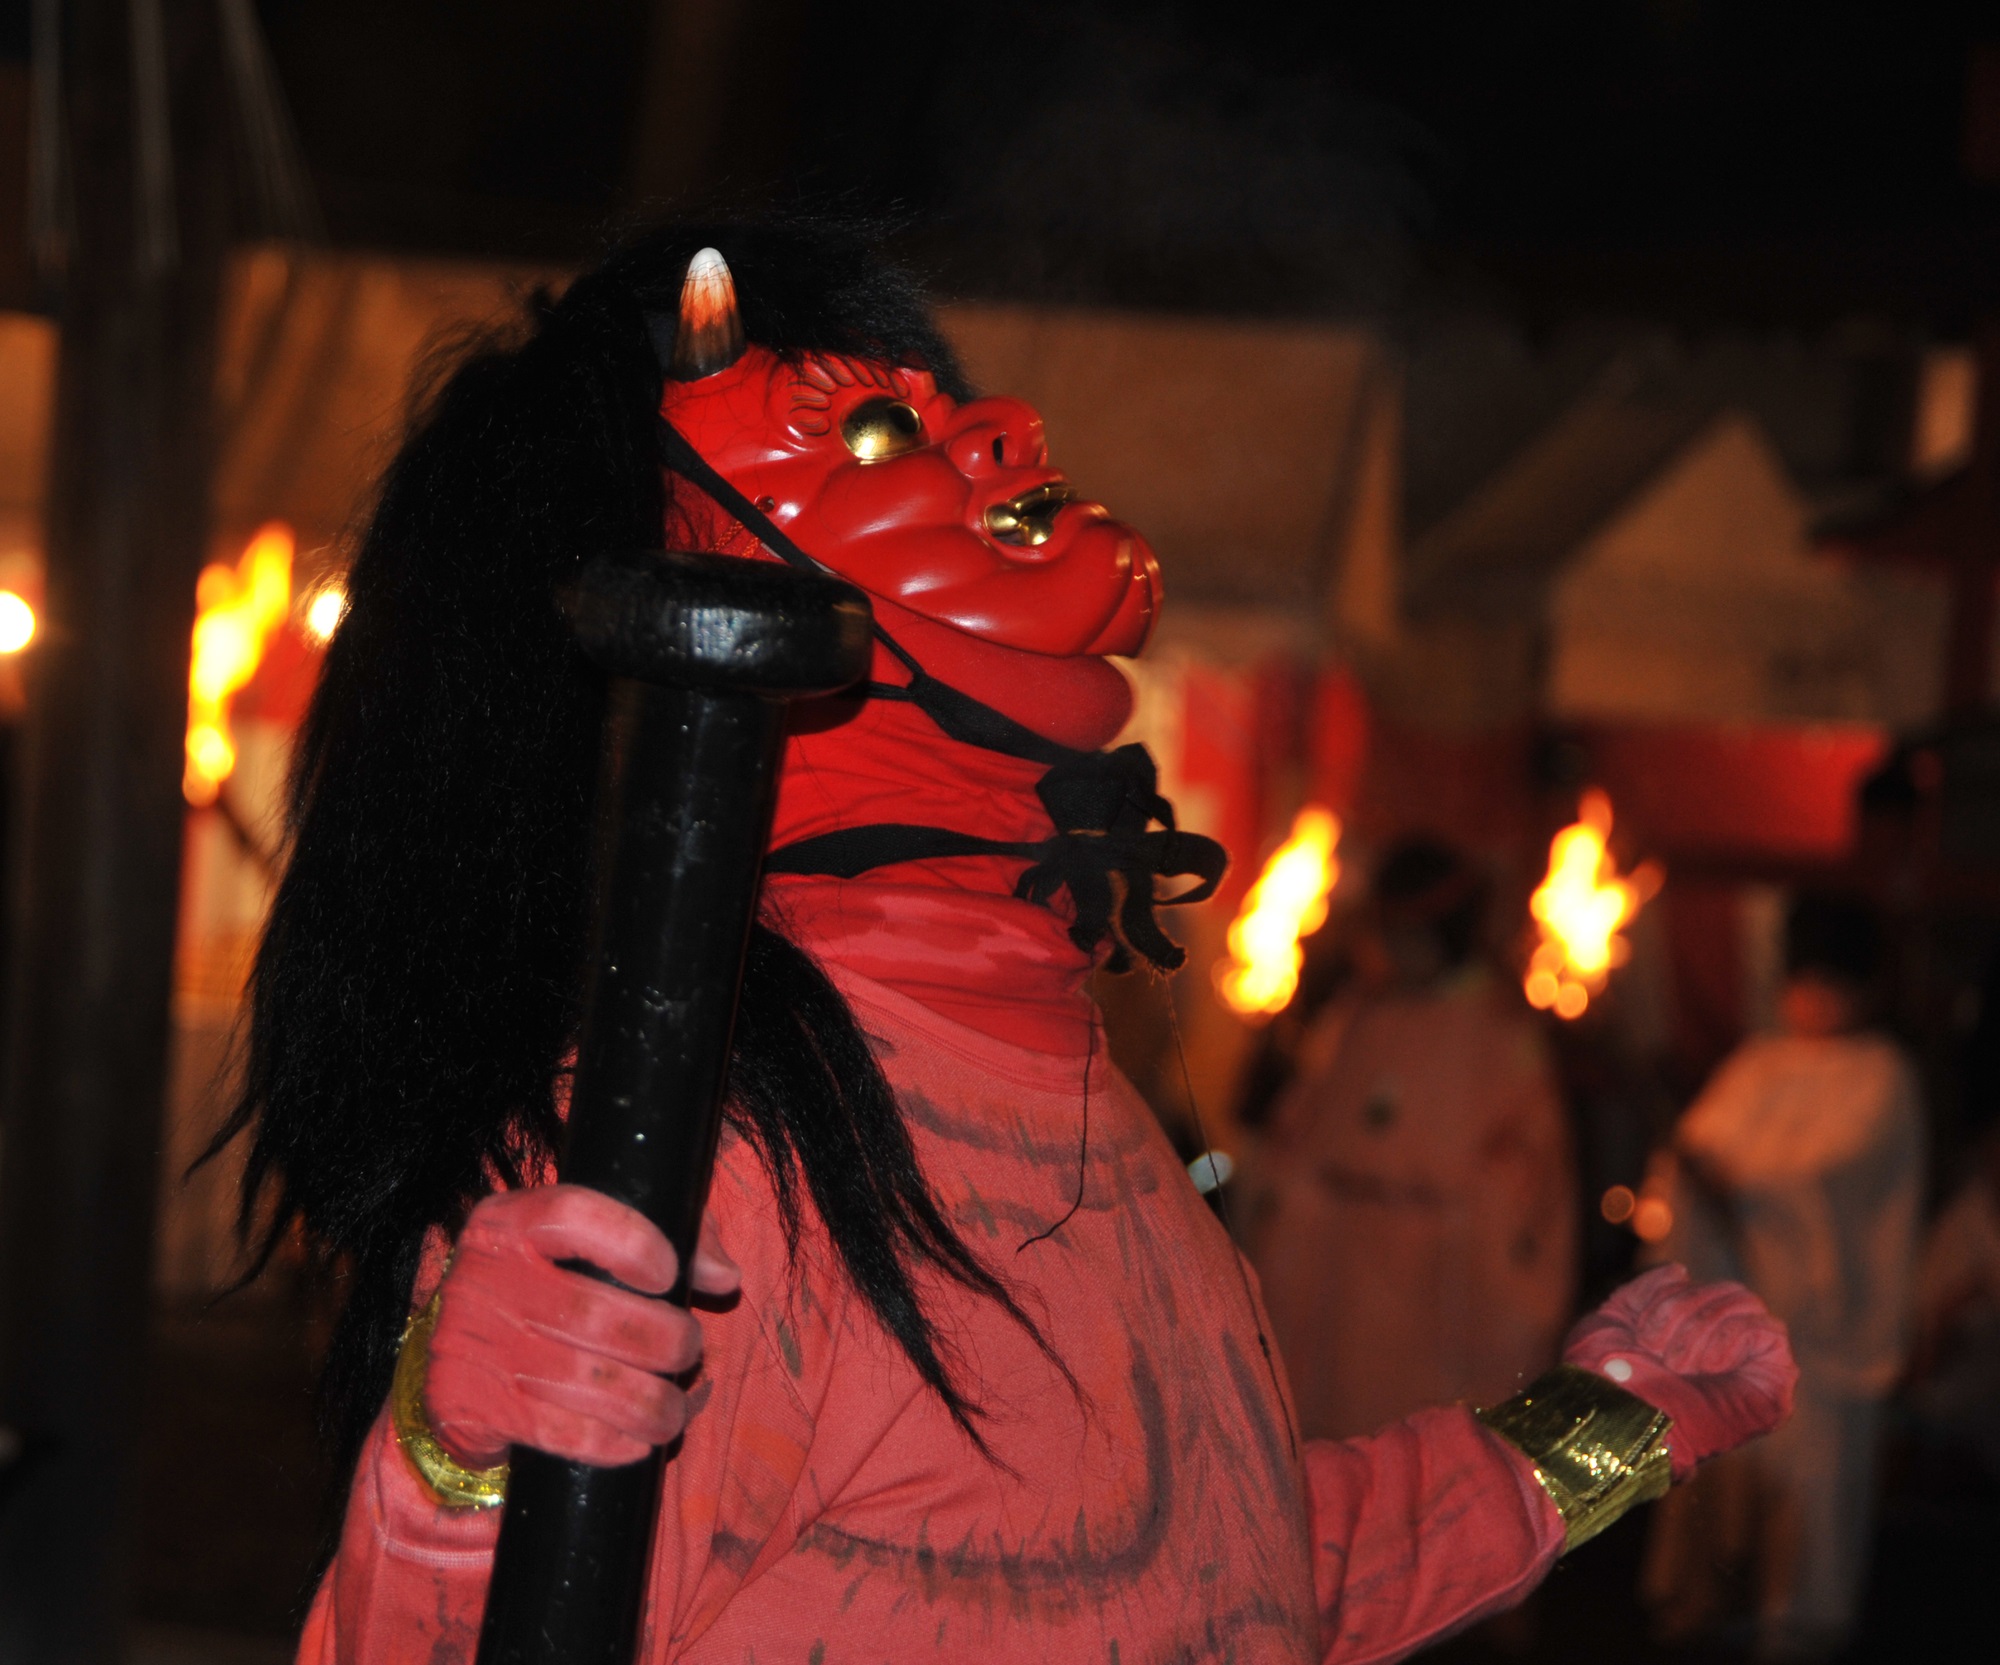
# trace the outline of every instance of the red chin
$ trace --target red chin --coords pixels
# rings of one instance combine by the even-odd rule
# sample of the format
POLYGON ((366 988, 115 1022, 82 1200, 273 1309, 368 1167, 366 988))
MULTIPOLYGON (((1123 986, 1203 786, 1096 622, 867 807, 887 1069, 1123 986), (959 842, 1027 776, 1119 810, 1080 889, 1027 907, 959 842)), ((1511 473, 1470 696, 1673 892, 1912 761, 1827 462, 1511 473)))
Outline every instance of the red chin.
MULTIPOLYGON (((1088 751, 1103 748, 1125 727, 1133 708, 1132 688, 1124 675, 1104 657, 1089 655, 1048 656, 1001 645, 923 616, 882 597, 870 597, 878 621, 933 677, 997 710, 1037 734, 1065 746, 1088 751)), ((851 718, 856 708, 853 696, 835 696, 797 711, 793 722, 808 730, 834 726, 851 718)), ((887 649, 877 643, 870 677, 889 684, 907 681, 907 673, 887 649)))
POLYGON ((1098 636, 1084 651, 1093 655, 1136 656, 1148 641, 1158 616, 1163 597, 1160 570, 1150 547, 1134 537, 1133 576, 1117 611, 1098 636))
MULTIPOLYGON (((1123 729, 1133 711, 1133 693, 1127 678, 1103 657, 1089 654, 1054 656, 1023 650, 972 635, 918 615, 892 601, 875 600, 877 620, 934 677, 996 709, 1041 736, 1080 750, 1100 750, 1123 729)), ((900 666, 879 645, 873 674, 886 681, 905 680, 900 666)))

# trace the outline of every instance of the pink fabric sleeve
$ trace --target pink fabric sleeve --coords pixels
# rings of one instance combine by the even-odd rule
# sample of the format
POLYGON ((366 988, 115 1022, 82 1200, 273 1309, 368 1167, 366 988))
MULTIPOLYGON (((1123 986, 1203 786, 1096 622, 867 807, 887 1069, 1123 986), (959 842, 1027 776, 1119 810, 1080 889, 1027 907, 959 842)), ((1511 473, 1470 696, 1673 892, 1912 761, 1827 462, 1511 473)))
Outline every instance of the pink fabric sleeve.
POLYGON ((1467 1409, 1455 1408, 1423 1411, 1373 1436, 1340 1442, 1310 1441, 1304 1448, 1309 1520, 1323 1659, 1330 1665, 1362 1665, 1395 1660, 1521 1600, 1536 1586, 1563 1551, 1564 1522, 1523 1456, 1477 1422, 1467 1409))
POLYGON ((468 1665, 474 1656, 499 1520, 499 1511, 454 1511, 436 1505, 397 1446, 386 1408, 372 1429, 360 1459, 335 1560, 323 1578, 302 1633, 297 1665, 468 1665))
MULTIPOLYGON (((800 1515, 791 1505, 836 1369, 835 1356, 850 1325, 839 1283, 810 1273, 827 1258, 823 1239, 809 1237, 800 1252, 811 1286, 795 1299, 788 1249, 761 1165, 751 1148, 726 1133, 709 1205, 725 1242, 744 1267, 745 1294, 725 1311, 702 1311, 705 1357, 690 1396, 689 1438, 667 1471, 647 1605, 643 1659, 671 1658, 703 1633, 760 1563, 783 1555, 794 1540, 800 1515)), ((437 1506, 401 1451, 385 1408, 359 1459, 335 1560, 322 1582, 302 1635, 298 1665, 472 1665, 500 1511, 458 1511, 437 1506)), ((895 1411, 879 1394, 864 1413, 844 1408, 838 1420, 859 1440, 895 1411)), ((421 1301, 444 1263, 441 1238, 418 1281, 421 1301)), ((837 1487, 842 1471, 830 1466, 826 1484, 837 1487)))

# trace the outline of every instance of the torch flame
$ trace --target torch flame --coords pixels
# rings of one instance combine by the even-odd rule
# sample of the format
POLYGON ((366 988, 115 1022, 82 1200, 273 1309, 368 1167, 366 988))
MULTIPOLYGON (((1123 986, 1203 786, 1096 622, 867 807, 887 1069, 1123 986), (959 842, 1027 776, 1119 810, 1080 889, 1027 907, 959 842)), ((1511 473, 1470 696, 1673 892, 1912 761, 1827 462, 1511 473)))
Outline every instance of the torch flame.
POLYGON ((1325 808, 1310 806, 1299 813, 1285 842, 1270 857, 1226 935, 1230 959, 1216 967, 1216 985, 1225 1002, 1242 1017, 1263 1017, 1282 1010, 1296 991, 1304 956, 1299 941, 1323 925, 1340 866, 1334 854, 1341 832, 1339 820, 1325 808))
POLYGON ((1578 822, 1561 830, 1552 842, 1547 876, 1530 898, 1530 911, 1542 934, 1523 983, 1528 1002, 1568 1020, 1583 1015, 1593 994, 1602 989, 1612 969, 1629 958, 1629 945, 1619 933, 1659 889, 1663 877, 1656 864, 1643 863, 1628 876, 1620 875, 1607 847, 1613 817, 1609 798, 1594 787, 1583 794, 1578 822))
POLYGON ((290 528, 274 521, 259 530, 234 566, 214 562, 203 569, 197 583, 198 616, 193 631, 184 790, 188 802, 199 807, 212 803, 238 760, 229 718, 234 695, 253 678, 269 636, 284 622, 290 607, 294 537, 290 528))
POLYGON ((9 655, 20 652, 33 640, 38 625, 34 610, 25 598, 12 589, 0 589, 0 655, 9 655))

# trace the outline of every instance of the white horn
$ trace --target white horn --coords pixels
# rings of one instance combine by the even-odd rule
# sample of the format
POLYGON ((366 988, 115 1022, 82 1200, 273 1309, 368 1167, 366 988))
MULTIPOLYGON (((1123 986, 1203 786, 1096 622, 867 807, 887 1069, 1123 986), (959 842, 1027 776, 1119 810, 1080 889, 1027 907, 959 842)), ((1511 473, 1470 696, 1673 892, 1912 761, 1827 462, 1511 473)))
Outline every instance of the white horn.
POLYGON ((672 378, 683 381, 703 379, 728 368, 741 357, 747 346, 731 273, 721 254, 715 248, 702 248, 689 262, 681 293, 679 318, 669 372, 672 378))

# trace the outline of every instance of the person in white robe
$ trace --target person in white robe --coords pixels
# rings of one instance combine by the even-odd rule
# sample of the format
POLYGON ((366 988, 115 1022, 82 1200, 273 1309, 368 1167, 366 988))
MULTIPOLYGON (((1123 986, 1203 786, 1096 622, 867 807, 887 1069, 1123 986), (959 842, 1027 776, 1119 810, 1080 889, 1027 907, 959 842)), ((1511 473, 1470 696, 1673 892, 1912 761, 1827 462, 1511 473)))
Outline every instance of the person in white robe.
POLYGON ((1991 1479, 2000 1480, 2000 1133, 1989 1134, 1975 1150, 1971 1174, 1952 1194, 1928 1233, 1917 1271, 1916 1341, 1909 1373, 1907 1401, 1922 1434, 1976 1463, 1991 1479))
POLYGON ((1778 1432, 1720 1464, 1657 1519, 1643 1584, 1669 1636, 1690 1634, 1723 1618, 1720 1570, 1739 1562, 1751 1593, 1750 1637, 1759 1658, 1822 1658, 1836 1654, 1851 1638, 1865 1585, 1883 1404, 1904 1370, 1924 1183, 1925 1137, 1917 1079, 1901 1048, 1867 1024, 1882 957, 1881 929, 1864 905, 1844 898, 1807 895, 1788 914, 1780 1032, 1747 1040, 1725 1061, 1680 1123, 1674 1138, 1673 1227, 1664 1251, 1698 1278, 1729 1277, 1746 1283, 1787 1323, 1801 1372, 1793 1417, 1778 1432))

